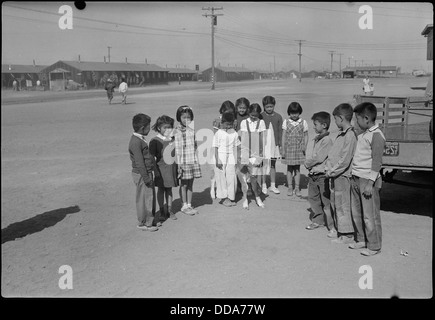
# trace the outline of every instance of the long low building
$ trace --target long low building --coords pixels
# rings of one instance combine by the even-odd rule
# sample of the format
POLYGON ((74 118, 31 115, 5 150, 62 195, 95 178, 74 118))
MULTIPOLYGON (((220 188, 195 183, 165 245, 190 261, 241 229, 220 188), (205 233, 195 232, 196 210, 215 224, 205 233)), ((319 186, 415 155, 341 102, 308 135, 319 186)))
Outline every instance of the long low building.
POLYGON ((397 77, 399 69, 395 66, 362 66, 360 67, 347 67, 342 70, 342 77, 345 78, 362 77, 366 76, 373 77, 397 77))
POLYGON ((168 80, 171 81, 177 81, 181 80, 182 81, 188 81, 197 80, 197 76, 198 72, 194 70, 186 68, 165 68, 168 72, 168 80))
MULTIPOLYGON (((214 68, 215 70, 216 82, 236 81, 245 80, 254 80, 254 71, 241 67, 225 67, 219 66, 214 68)), ((203 81, 210 82, 211 78, 212 67, 202 71, 203 81)))
POLYGON ((2 64, 1 68, 1 72, 2 88, 11 88, 14 80, 17 80, 19 87, 23 88, 26 87, 32 87, 36 86, 36 81, 38 80, 43 81, 43 75, 41 74, 41 70, 48 66, 38 65, 22 65, 2 64))
POLYGON ((63 90, 68 81, 73 81, 91 88, 103 87, 106 81, 109 77, 115 80, 116 83, 119 83, 120 79, 124 78, 129 86, 139 86, 147 84, 160 83, 168 83, 168 71, 165 69, 153 64, 122 63, 110 62, 102 62, 70 61, 63 61, 61 60, 41 70, 49 80, 49 86, 51 90, 63 90))

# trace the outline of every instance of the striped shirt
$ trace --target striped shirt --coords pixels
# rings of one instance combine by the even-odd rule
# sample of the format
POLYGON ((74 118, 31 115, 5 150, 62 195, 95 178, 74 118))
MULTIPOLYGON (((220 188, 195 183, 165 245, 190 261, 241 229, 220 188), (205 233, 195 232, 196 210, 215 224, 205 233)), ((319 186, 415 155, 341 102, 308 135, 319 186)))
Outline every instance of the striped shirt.
POLYGON ((378 124, 374 125, 358 136, 356 148, 352 164, 352 175, 374 181, 380 176, 380 171, 382 163, 382 158, 385 145, 385 136, 379 128, 378 124))

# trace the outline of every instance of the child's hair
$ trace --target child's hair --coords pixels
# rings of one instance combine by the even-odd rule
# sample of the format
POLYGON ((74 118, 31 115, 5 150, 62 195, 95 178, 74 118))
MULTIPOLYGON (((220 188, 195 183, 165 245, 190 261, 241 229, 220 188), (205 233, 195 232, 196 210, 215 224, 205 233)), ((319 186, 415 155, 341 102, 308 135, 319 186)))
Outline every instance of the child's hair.
POLYGON ((341 103, 343 104, 339 104, 333 111, 332 115, 335 116, 343 116, 345 120, 349 121, 349 123, 352 119, 353 115, 353 109, 351 105, 347 103, 341 103))
POLYGON ((252 113, 253 112, 257 112, 259 115, 259 119, 262 119, 263 118, 261 114, 262 110, 260 105, 258 103, 255 103, 251 104, 248 108, 248 114, 252 113))
POLYGON ((322 124, 325 124, 326 126, 326 130, 328 130, 330 125, 331 119, 330 114, 327 112, 322 111, 320 112, 314 113, 311 119, 313 121, 317 121, 322 124))
POLYGON ((377 114, 377 109, 375 105, 369 102, 363 102, 355 107, 354 109, 354 113, 358 115, 368 116, 371 121, 373 122, 376 120, 377 114))
POLYGON ((248 98, 242 97, 238 99, 237 99, 235 103, 236 108, 241 105, 244 104, 248 109, 250 105, 250 103, 248 99, 246 99, 248 98))
POLYGON ((225 123, 224 122, 233 124, 235 118, 233 113, 229 111, 230 112, 224 112, 222 115, 221 123, 225 123))
POLYGON ((287 110, 287 114, 290 115, 291 113, 295 113, 302 114, 302 109, 301 105, 297 102, 293 102, 291 103, 290 103, 287 110))
POLYGON ((122 77, 121 80, 121 82, 125 82, 125 78, 122 77))
POLYGON ((174 119, 166 115, 161 115, 163 116, 158 117, 155 123, 152 127, 153 130, 157 132, 160 132, 160 127, 164 124, 169 124, 173 129, 174 123, 174 119))
POLYGON ((262 100, 263 107, 264 107, 269 104, 275 105, 276 103, 275 98, 271 96, 265 96, 262 100))
POLYGON ((176 120, 179 122, 181 122, 181 115, 185 113, 187 113, 191 116, 190 117, 192 121, 194 118, 193 112, 191 108, 189 106, 185 105, 184 106, 180 106, 177 110, 176 115, 176 120))
POLYGON ((142 126, 145 127, 150 124, 151 120, 151 119, 148 115, 141 113, 137 114, 133 117, 132 123, 134 131, 137 132, 142 126))
POLYGON ((236 111, 234 104, 231 101, 227 100, 223 102, 219 110, 219 113, 222 114, 226 112, 232 112, 234 115, 236 111))

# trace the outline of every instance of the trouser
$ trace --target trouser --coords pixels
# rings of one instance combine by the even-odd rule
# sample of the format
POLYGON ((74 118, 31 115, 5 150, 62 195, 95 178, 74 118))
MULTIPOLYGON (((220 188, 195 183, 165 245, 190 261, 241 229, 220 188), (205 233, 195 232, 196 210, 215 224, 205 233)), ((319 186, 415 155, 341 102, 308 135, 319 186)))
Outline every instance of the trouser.
POLYGON ((133 181, 136 186, 136 202, 137 216, 139 224, 144 224, 147 226, 152 226, 153 221, 154 217, 153 211, 155 210, 155 192, 154 183, 153 181, 152 186, 148 187, 146 186, 142 177, 140 174, 132 172, 133 181))
POLYGON ((237 181, 234 156, 230 154, 231 155, 223 154, 219 154, 220 161, 223 165, 222 170, 219 169, 215 166, 214 170, 215 174, 216 186, 217 188, 216 197, 223 199, 228 198, 233 201, 235 200, 237 181))
POLYGON ((372 196, 368 199, 362 194, 369 180, 355 176, 352 176, 351 181, 351 212, 356 234, 357 241, 362 242, 366 242, 368 250, 380 250, 382 245, 382 234, 380 210, 380 197, 379 193, 381 188, 382 181, 380 177, 376 180, 373 189, 372 196))
POLYGON ((127 93, 125 93, 121 92, 122 100, 122 102, 126 103, 127 93))
POLYGON ((311 209, 314 214, 312 218, 312 222, 321 225, 326 225, 329 230, 335 229, 334 221, 331 212, 330 205, 330 201, 329 178, 328 180, 323 173, 318 175, 308 175, 308 200, 310 204, 311 209))
POLYGON ((112 100, 113 98, 113 92, 111 91, 107 91, 107 96, 109 100, 112 100))
POLYGON ((354 228, 352 223, 351 208, 351 186, 350 177, 344 176, 341 175, 330 179, 330 190, 331 198, 330 200, 333 218, 335 219, 338 233, 344 234, 349 233, 354 233, 354 228))

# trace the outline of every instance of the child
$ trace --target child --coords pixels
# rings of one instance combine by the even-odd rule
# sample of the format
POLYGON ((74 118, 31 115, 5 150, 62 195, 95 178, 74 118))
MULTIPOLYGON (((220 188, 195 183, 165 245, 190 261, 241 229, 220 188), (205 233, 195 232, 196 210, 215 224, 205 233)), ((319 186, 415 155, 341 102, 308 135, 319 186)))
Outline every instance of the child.
POLYGON ((174 137, 172 135, 174 124, 174 119, 168 116, 164 115, 158 118, 152 129, 157 132, 157 136, 150 141, 150 153, 156 158, 157 169, 160 173, 159 177, 155 177, 155 184, 158 188, 157 196, 157 200, 160 210, 160 216, 164 218, 170 218, 177 221, 176 215, 172 212, 172 203, 173 197, 172 192, 172 188, 178 186, 178 178, 177 180, 178 170, 177 165, 173 159, 175 159, 175 150, 174 137), (164 201, 166 198, 166 205, 164 205, 164 201))
POLYGON ((374 95, 374 84, 372 83, 370 83, 370 95, 374 95))
POLYGON ((326 219, 326 224, 329 230, 328 237, 334 238, 337 234, 332 217, 330 207, 330 197, 329 182, 325 174, 325 165, 328 153, 332 145, 332 141, 328 131, 330 124, 330 114, 322 111, 314 114, 312 117, 314 129, 317 134, 313 140, 313 148, 308 150, 307 157, 304 163, 305 167, 309 170, 308 177, 308 199, 313 215, 311 219, 312 223, 305 228, 309 231, 325 225, 325 217, 326 219))
POLYGON ((176 118, 179 123, 175 131, 175 140, 176 156, 178 167, 178 176, 181 180, 180 187, 180 192, 183 205, 181 209, 182 212, 188 215, 194 215, 199 212, 192 207, 192 197, 193 183, 195 178, 201 178, 201 171, 196 152, 197 150, 197 145, 195 139, 195 134, 193 126, 193 119, 194 117, 192 109, 188 106, 181 106, 177 109, 176 118))
POLYGON ((240 129, 240 124, 241 122, 249 117, 247 110, 250 105, 250 103, 248 99, 244 97, 240 97, 242 98, 237 99, 235 104, 236 110, 236 125, 234 129, 237 131, 241 130, 240 129))
POLYGON ((300 165, 304 163, 305 159, 305 153, 308 142, 308 125, 306 121, 301 119, 302 109, 301 105, 297 102, 293 102, 289 104, 287 111, 289 118, 284 120, 282 126, 283 131, 282 134, 282 163, 287 165, 287 174, 288 190, 287 195, 292 197, 293 193, 292 181, 294 176, 295 184, 294 194, 299 197, 301 196, 300 189, 300 165))
POLYGON ((107 90, 107 95, 109 102, 110 105, 113 98, 113 93, 115 89, 115 85, 111 79, 109 78, 106 83, 105 88, 106 92, 107 90))
POLYGON ((151 231, 155 231, 159 229, 153 226, 153 207, 155 199, 154 190, 153 173, 156 168, 154 157, 150 154, 147 141, 146 142, 145 136, 149 133, 151 118, 144 114, 141 113, 134 116, 132 121, 134 132, 129 143, 129 152, 132 163, 132 173, 133 181, 136 186, 136 201, 137 217, 139 221, 138 228, 142 230, 151 231))
POLYGON ((121 82, 119 86, 119 92, 120 92, 122 97, 121 104, 126 104, 126 100, 127 96, 128 87, 127 83, 126 83, 124 78, 121 78, 121 82))
MULTIPOLYGON (((228 100, 223 102, 219 110, 219 112, 220 116, 213 121, 213 130, 214 134, 221 128, 221 124, 222 114, 226 112, 229 112, 234 114, 235 116, 235 107, 233 103, 228 100)), ((212 166, 211 169, 211 181, 210 194, 212 199, 216 199, 216 191, 215 166, 214 160, 215 160, 214 150, 213 146, 210 155, 212 157, 210 162, 212 166)), ((236 126, 236 120, 234 120, 234 126, 236 126)))
POLYGON ((339 243, 348 244, 354 242, 354 228, 352 223, 351 210, 351 204, 350 200, 351 194, 350 182, 351 176, 351 164, 356 145, 356 136, 351 125, 351 121, 353 116, 353 109, 351 105, 347 103, 339 104, 334 110, 333 114, 335 122, 340 131, 337 136, 328 154, 326 161, 326 178, 330 179, 331 202, 332 212, 337 225, 338 239, 332 240, 333 243, 339 243))
POLYGON ((255 196, 256 202, 259 207, 264 208, 264 205, 260 197, 260 193, 259 186, 257 181, 263 176, 263 155, 265 140, 265 132, 266 128, 264 122, 261 118, 261 108, 259 104, 255 103, 250 105, 248 111, 249 117, 241 122, 240 127, 240 133, 242 146, 241 155, 241 162, 239 166, 238 173, 239 178, 242 184, 242 188, 244 195, 243 208, 248 210, 247 189, 248 189, 246 183, 250 180, 252 190, 255 196))
POLYGON ((358 105, 354 108, 357 124, 364 132, 358 136, 356 148, 351 167, 352 174, 351 183, 351 208, 352 218, 355 226, 357 242, 348 246, 353 249, 368 248, 361 252, 362 255, 369 256, 374 255, 380 252, 382 243, 382 233, 380 211, 380 202, 379 193, 382 183, 380 172, 385 142, 385 138, 379 127, 376 123, 377 109, 372 103, 365 102, 358 105))
POLYGON ((226 206, 235 206, 236 182, 236 175, 235 170, 236 166, 237 148, 240 144, 239 138, 237 133, 234 129, 234 113, 230 112, 226 112, 222 114, 221 127, 215 134, 213 142, 213 148, 215 148, 215 173, 217 188, 217 197, 221 199, 225 199, 222 204, 226 206))
MULTIPOLYGON (((263 106, 264 110, 261 114, 265 123, 267 131, 266 137, 265 154, 265 158, 270 159, 267 163, 270 168, 270 178, 271 183, 270 190, 276 194, 279 194, 280 192, 276 187, 275 183, 275 179, 276 173, 275 166, 277 158, 281 157, 282 130, 282 126, 283 122, 282 116, 274 111, 275 105, 276 103, 274 97, 270 96, 265 96, 262 101, 263 106)), ((267 195, 266 175, 264 175, 263 180, 262 192, 267 195)), ((269 168, 266 168, 267 171, 269 168)))

